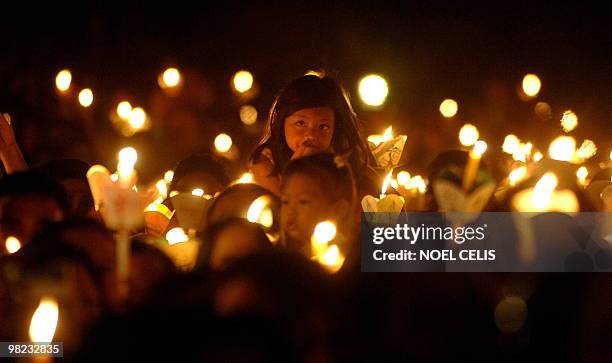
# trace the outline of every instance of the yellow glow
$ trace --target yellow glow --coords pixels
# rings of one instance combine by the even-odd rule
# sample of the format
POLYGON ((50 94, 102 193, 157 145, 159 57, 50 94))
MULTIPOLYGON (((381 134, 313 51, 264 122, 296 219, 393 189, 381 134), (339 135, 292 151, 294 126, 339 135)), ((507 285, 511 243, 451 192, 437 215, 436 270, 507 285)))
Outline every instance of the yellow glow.
POLYGON ((311 240, 319 244, 326 244, 330 242, 330 241, 334 239, 337 233, 337 228, 335 223, 331 221, 324 221, 317 224, 312 235, 311 240))
POLYGON ((203 197, 205 193, 203 189, 201 188, 196 188, 191 191, 191 193, 192 195, 200 197, 203 197))
POLYGON ((439 105, 439 110, 443 117, 447 118, 451 118, 455 116, 458 110, 458 105, 456 101, 452 99, 446 99, 439 105))
POLYGON ((552 109, 550 105, 548 103, 544 102, 539 102, 535 105, 534 110, 536 114, 536 115, 543 119, 550 119, 552 116, 552 109))
POLYGON ((460 130, 459 135, 459 139, 460 143, 464 146, 470 146, 475 144, 479 137, 479 131, 474 125, 470 124, 464 124, 460 130))
POLYGON ((323 265, 327 270, 333 273, 337 272, 342 266, 345 260, 345 258, 340 251, 337 245, 334 244, 328 247, 325 251, 318 259, 319 263, 323 265))
POLYGON ((385 195, 391 180, 392 176, 392 171, 390 171, 385 178, 381 189, 381 198, 385 195))
POLYGON ((388 85, 386 80, 379 75, 371 74, 362 78, 359 83, 358 90, 361 99, 366 105, 376 107, 381 106, 385 101, 388 94, 388 85))
POLYGON ((57 301, 51 297, 42 297, 40 303, 33 315, 31 321, 29 328, 29 337, 32 342, 51 342, 55 333, 59 315, 59 311, 57 301))
POLYGON ((531 153, 533 146, 533 144, 529 142, 524 143, 520 142, 519 145, 518 149, 512 154, 514 160, 524 162, 526 162, 531 153))
POLYGON ((367 139, 370 143, 371 142, 377 146, 382 143, 393 139, 393 131, 392 126, 388 126, 390 127, 387 127, 382 135, 377 134, 369 135, 367 139))
POLYGON ((549 155, 551 159, 563 161, 569 161, 573 158, 575 151, 576 146, 576 142, 574 138, 570 136, 559 136, 550 144, 549 149, 549 155))
POLYGON ((137 130, 143 127, 145 123, 146 119, 146 115, 145 111, 141 108, 137 107, 131 110, 128 121, 130 126, 133 128, 131 129, 137 130))
POLYGON ((119 161, 117 167, 118 180, 124 187, 129 185, 133 180, 134 172, 134 166, 137 160, 137 153, 135 149, 131 147, 126 147, 121 150, 118 155, 119 161))
POLYGON ((259 218, 258 221, 261 225, 267 228, 270 228, 273 224, 273 215, 272 210, 268 207, 267 207, 263 209, 259 218))
POLYGON ((186 234, 183 229, 179 227, 175 227, 168 231, 166 235, 166 239, 170 245, 173 245, 179 243, 186 242, 190 239, 189 238, 186 234))
POLYGON ((79 103, 84 107, 89 107, 93 103, 94 97, 92 90, 88 88, 84 88, 86 89, 81 90, 78 96, 79 103))
POLYGON ((503 333, 510 334, 520 331, 523 327, 528 314, 528 310, 527 305, 523 298, 516 296, 506 296, 496 305, 494 315, 496 327, 503 333))
POLYGON ((167 196, 168 191, 166 182, 162 179, 161 179, 156 182, 155 186, 160 196, 164 198, 167 196))
POLYGON ((550 203, 551 198, 552 194, 558 183, 558 179, 556 175, 552 172, 548 172, 543 176, 539 179, 534 188, 531 198, 532 205, 539 210, 543 210, 547 208, 550 203))
POLYGON ((175 190, 171 191, 170 190, 169 197, 171 198, 179 194, 179 192, 175 190))
POLYGON ((520 144, 520 141, 517 136, 513 135, 514 134, 510 134, 505 137, 502 147, 502 149, 505 153, 513 155, 518 149, 520 144))
POLYGON ((583 141, 583 142, 576 152, 576 155, 578 159, 584 160, 588 159, 595 155, 597 151, 597 148, 595 144, 592 140, 587 139, 583 141))
POLYGON ((576 114, 572 111, 568 110, 563 113, 563 115, 561 121, 561 125, 563 129, 566 133, 571 131, 575 129, 577 127, 578 123, 578 118, 576 114))
POLYGON ((249 72, 245 70, 241 70, 236 73, 233 78, 233 83, 234 89, 240 93, 243 93, 248 91, 252 88, 254 80, 253 75, 249 72))
POLYGON ((522 85, 523 91, 527 96, 534 97, 538 94, 541 88, 541 82, 538 76, 534 74, 528 74, 523 77, 522 85))
POLYGON ((230 136, 224 133, 220 133, 222 134, 217 135, 214 141, 214 145, 217 151, 223 153, 224 153, 230 150, 232 146, 232 140, 230 136))
POLYGON ((171 170, 169 170, 165 172, 164 177, 165 182, 169 184, 170 183, 172 182, 174 176, 174 172, 171 170))
POLYGON ((130 103, 127 101, 123 101, 118 104, 118 105, 116 110, 117 114, 121 119, 126 120, 130 117, 132 111, 132 107, 130 103))
POLYGON ((474 157, 479 158, 481 158, 487 149, 487 145, 485 141, 481 140, 478 140, 474 145, 473 149, 471 153, 474 157))
POLYGON ((256 109, 252 106, 248 105, 244 105, 243 107, 242 105, 239 112, 241 121, 246 125, 252 125, 256 123, 258 114, 256 109))
POLYGON ((533 158, 534 161, 536 162, 540 161, 543 157, 543 154, 542 153, 538 151, 539 152, 534 153, 533 158))
POLYGON ((117 174, 114 173, 110 175, 110 177, 111 181, 116 182, 118 181, 119 177, 117 174))
POLYGON ((17 238, 13 236, 10 236, 6 238, 5 245, 6 251, 10 254, 12 254, 18 251, 22 246, 20 242, 17 238))
POLYGON ((163 88, 168 88, 175 87, 180 83, 181 79, 181 75, 177 68, 167 68, 163 73, 161 79, 162 81, 160 85, 163 88))
POLYGON ((238 179, 236 183, 240 184, 253 183, 254 179, 253 174, 246 172, 248 173, 245 173, 238 179))
POLYGON ((410 181, 411 176, 410 175, 408 172, 404 171, 400 171, 397 175, 397 181, 400 185, 405 186, 407 186, 410 181))
POLYGON ((584 165, 577 170, 576 174, 579 184, 584 186, 585 184, 586 186, 586 179, 588 175, 588 170, 584 165))
POLYGON ((57 75, 55 79, 55 83, 58 90, 62 92, 63 92, 67 91, 70 87, 72 79, 72 76, 70 71, 66 69, 60 71, 57 75))
POLYGON ((270 201, 270 197, 267 195, 262 195, 253 201, 249 207, 248 211, 246 216, 248 221, 254 223, 258 223, 262 225, 267 228, 271 227, 273 223, 273 215, 272 211, 269 207, 270 201))
POLYGON ((138 157, 137 152, 133 147, 128 147, 121 149, 118 156, 120 163, 129 164, 134 165, 136 162, 138 157))
POLYGON ((412 178, 408 184, 408 189, 416 189, 420 192, 425 194, 427 187, 425 180, 419 175, 417 175, 412 178))
POLYGON ((524 179, 527 174, 527 168, 526 166, 522 166, 520 167, 515 169, 511 171, 508 178, 509 180, 509 185, 514 186, 524 179))
POLYGON ((397 190, 399 187, 399 185, 397 181, 395 180, 397 179, 392 178, 390 181, 390 183, 391 187, 397 190))

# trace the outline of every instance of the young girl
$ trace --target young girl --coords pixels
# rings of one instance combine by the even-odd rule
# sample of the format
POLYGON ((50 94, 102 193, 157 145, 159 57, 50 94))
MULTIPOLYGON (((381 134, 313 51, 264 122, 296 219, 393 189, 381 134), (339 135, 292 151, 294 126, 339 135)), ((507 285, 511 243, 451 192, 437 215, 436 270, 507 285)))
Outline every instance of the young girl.
POLYGON ((277 97, 272 106, 266 133, 251 158, 251 170, 257 183, 278 194, 280 182, 280 174, 289 161, 320 152, 332 152, 346 157, 355 175, 359 195, 376 194, 378 189, 376 185, 379 178, 371 167, 374 161, 366 143, 359 133, 357 119, 345 94, 339 84, 333 79, 327 76, 305 75, 291 82, 277 97))
POLYGON ((345 254, 353 252, 353 241, 357 236, 358 220, 355 206, 356 200, 356 194, 354 180, 349 166, 341 157, 328 153, 320 153, 290 161, 284 171, 280 190, 281 196, 281 227, 286 247, 310 256, 310 239, 317 224, 326 220, 334 220, 337 226, 338 235, 343 236, 337 241, 345 254))

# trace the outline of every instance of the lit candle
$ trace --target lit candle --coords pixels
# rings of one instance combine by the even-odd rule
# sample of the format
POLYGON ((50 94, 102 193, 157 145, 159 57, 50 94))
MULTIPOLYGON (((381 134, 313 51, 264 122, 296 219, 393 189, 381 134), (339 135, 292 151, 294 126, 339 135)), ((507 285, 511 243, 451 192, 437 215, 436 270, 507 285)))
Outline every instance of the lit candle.
POLYGON ((514 195, 511 202, 512 209, 516 211, 523 212, 579 212, 579 203, 575 193, 570 190, 555 190, 557 186, 558 182, 557 176, 553 172, 549 172, 540 178, 534 187, 523 190, 514 195))
POLYGON ((312 234, 311 239, 311 249, 312 257, 318 258, 326 251, 328 247, 328 243, 333 240, 336 236, 337 232, 337 228, 335 223, 331 221, 324 221, 317 224, 312 234))
POLYGON ((341 252, 337 245, 333 244, 326 249, 318 258, 319 263, 324 267, 331 273, 335 273, 340 270, 343 265, 345 258, 341 252))
POLYGON ((52 297, 42 297, 39 304, 32 317, 29 328, 29 337, 32 342, 41 343, 48 343, 52 341, 56 330, 59 315, 59 311, 57 301, 52 297))
POLYGON ((577 170, 576 175, 578 180, 578 184, 583 187, 585 187, 587 183, 586 184, 586 179, 588 175, 588 170, 586 167, 582 166, 577 170))
POLYGON ((137 160, 137 153, 135 149, 131 147, 126 147, 119 152, 117 169, 118 179, 119 183, 122 188, 130 188, 134 183, 135 175, 134 166, 137 160))
POLYGON ((476 178, 480 160, 487 148, 487 143, 479 139, 474 145, 472 149, 469 154, 468 162, 465 170, 463 178, 462 189, 467 193, 472 187, 476 178))
POLYGON ((527 174, 527 167, 525 166, 521 166, 511 171, 508 177, 508 179, 510 186, 514 186, 524 179, 527 174))

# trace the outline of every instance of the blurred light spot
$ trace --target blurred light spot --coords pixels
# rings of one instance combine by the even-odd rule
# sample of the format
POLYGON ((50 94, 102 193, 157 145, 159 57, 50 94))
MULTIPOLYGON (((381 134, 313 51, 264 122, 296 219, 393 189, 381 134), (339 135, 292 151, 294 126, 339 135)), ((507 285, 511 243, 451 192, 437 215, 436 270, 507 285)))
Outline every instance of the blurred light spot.
POLYGON ((576 146, 576 142, 574 138, 570 136, 559 136, 550 144, 549 149, 549 155, 553 160, 568 161, 572 160, 575 150, 576 146))
POLYGON ((524 179, 527 174, 527 168, 526 166, 522 166, 520 167, 515 169, 510 172, 509 177, 509 185, 514 186, 524 179))
POLYGON ((70 71, 66 69, 60 71, 57 75, 55 79, 55 83, 58 90, 62 92, 63 92, 67 91, 70 87, 72 79, 72 76, 70 71))
POLYGON ((127 101, 123 101, 118 104, 117 109, 117 111, 116 109, 117 114, 121 119, 126 120, 130 117, 132 111, 132 107, 130 103, 127 101))
POLYGON ((84 88, 86 89, 81 90, 78 96, 79 103, 84 107, 89 107, 93 102, 94 96, 92 90, 88 88, 84 88))
POLYGON ((584 160, 588 159, 592 157, 596 154, 597 150, 597 148, 595 144, 592 140, 587 139, 583 141, 583 142, 576 152, 576 155, 579 159, 584 160))
POLYGON ((32 317, 29 329, 29 337, 32 342, 51 342, 55 333, 59 315, 59 311, 57 301, 51 297, 43 297, 32 317))
POLYGON ((256 109, 252 106, 248 105, 243 105, 245 106, 241 106, 239 113, 240 114, 240 118, 243 123, 247 125, 251 125, 255 123, 256 123, 258 114, 256 109))
POLYGON ((241 70, 236 73, 233 77, 233 84, 234 88, 237 92, 242 93, 249 91, 252 88, 254 80, 253 75, 249 72, 245 70, 241 70))
POLYGON ((534 153, 533 158, 534 161, 536 162, 540 161, 543 157, 543 154, 542 153, 538 151, 539 152, 534 153))
POLYGON ((475 144, 479 137, 479 133, 477 128, 471 124, 464 124, 460 130, 459 135, 459 139, 460 143, 464 146, 470 146, 475 144))
POLYGON ((139 107, 135 107, 137 108, 132 109, 131 113, 130 113, 128 121, 130 126, 132 129, 137 130, 141 129, 144 125, 146 120, 146 115, 145 111, 141 108, 139 107))
POLYGON ((563 129, 566 133, 571 131, 575 129, 577 127, 578 123, 578 118, 576 114, 572 111, 568 110, 563 113, 563 115, 561 121, 561 125, 563 129))
POLYGON ((174 172, 171 170, 169 170, 164 173, 164 178, 165 182, 169 184, 170 183, 172 182, 174 176, 174 172))
POLYGON ((190 239, 189 238, 185 233, 183 229, 179 227, 175 227, 170 230, 166 233, 166 239, 170 245, 173 245, 177 243, 186 242, 190 239))
POLYGON ((177 68, 168 68, 162 73, 161 77, 158 82, 161 88, 169 88, 176 87, 181 81, 181 75, 177 68))
POLYGON ((522 85, 523 91, 527 96, 534 97, 538 94, 541 88, 541 82, 538 76, 534 74, 528 74, 523 77, 522 85))
POLYGON ((526 303, 521 297, 515 296, 509 296, 502 299, 497 305, 495 309, 495 322, 498 329, 502 332, 508 334, 517 332, 523 328, 526 320, 528 311, 526 303))
POLYGON ((520 140, 515 135, 511 134, 510 134, 505 137, 502 147, 502 150, 506 153, 513 155, 518 149, 520 144, 520 140))
POLYGON ((397 175, 397 181, 400 185, 404 186, 408 185, 409 182, 411 177, 409 173, 405 171, 400 171, 397 175))
POLYGON ((222 134, 217 135, 214 141, 214 145, 217 151, 221 152, 222 153, 229 151, 232 146, 232 140, 230 136, 224 133, 220 133, 222 134))
POLYGON ((191 191, 191 193, 192 195, 200 197, 203 197, 205 193, 203 189, 201 188, 196 188, 191 191))
POLYGON ((452 99, 446 99, 440 104, 439 109, 440 113, 446 118, 451 118, 455 116, 458 110, 458 105, 456 101, 452 99))
POLYGON ((544 120, 547 120, 552 118, 552 109, 550 105, 548 103, 544 102, 539 102, 535 105, 534 110, 535 114, 540 118, 544 120))
POLYGON ((358 89, 360 97, 365 104, 369 106, 377 107, 382 105, 385 101, 388 94, 388 85, 386 80, 379 75, 371 74, 362 78, 359 84, 358 89))
POLYGON ((22 246, 20 242, 17 238, 13 236, 10 236, 6 238, 5 245, 6 251, 10 254, 12 254, 18 251, 22 246))

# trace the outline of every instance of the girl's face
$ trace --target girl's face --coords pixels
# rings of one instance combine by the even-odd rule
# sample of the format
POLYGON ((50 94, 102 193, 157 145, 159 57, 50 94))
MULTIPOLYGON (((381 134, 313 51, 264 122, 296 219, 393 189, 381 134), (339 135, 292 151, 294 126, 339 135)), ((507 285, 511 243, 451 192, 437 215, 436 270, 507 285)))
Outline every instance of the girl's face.
POLYGON ((293 242, 297 244, 296 248, 300 249, 309 243, 312 234, 317 223, 336 217, 336 203, 326 196, 324 191, 320 187, 321 181, 309 176, 301 174, 292 174, 284 183, 281 192, 281 227, 286 236, 293 242))
POLYGON ((299 152, 303 156, 325 151, 330 149, 335 126, 334 111, 331 107, 318 107, 316 108, 308 108, 299 110, 285 118, 284 125, 285 140, 290 149, 294 152, 299 152))

